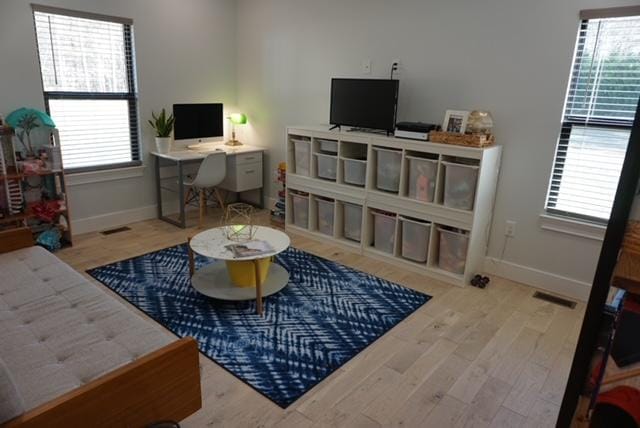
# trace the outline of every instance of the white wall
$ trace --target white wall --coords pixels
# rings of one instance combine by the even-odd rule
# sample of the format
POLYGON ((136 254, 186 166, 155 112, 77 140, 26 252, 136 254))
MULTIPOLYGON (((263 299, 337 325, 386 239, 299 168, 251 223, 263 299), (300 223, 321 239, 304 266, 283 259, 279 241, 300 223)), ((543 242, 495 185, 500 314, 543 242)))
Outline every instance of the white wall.
MULTIPOLYGON (((269 147, 267 176, 284 157, 284 130, 286 125, 325 123, 328 119, 330 77, 361 76, 361 60, 372 60, 372 77, 387 77, 392 59, 402 61, 399 119, 441 122, 445 109, 489 109, 495 117, 497 139, 505 148, 489 256, 500 261, 489 270, 508 270, 512 276, 536 277, 538 285, 547 281, 570 286, 590 284, 600 248, 600 242, 540 229, 538 216, 542 212, 556 141, 580 9, 629 5, 634 1, 578 0, 518 0, 430 0, 182 0, 38 0, 43 4, 133 18, 137 56, 142 142, 147 166, 142 177, 72 187, 70 194, 73 222, 93 227, 111 221, 153 216, 155 197, 147 150, 154 140, 145 120, 151 112, 176 102, 221 101, 231 108, 236 104, 249 116, 250 124, 241 131, 241 140, 269 147), (517 221, 517 236, 505 244, 503 232, 505 219, 517 221)), ((44 107, 29 0, 13 0, 0 2, 0 112, 7 113, 20 106, 44 107)))
POLYGON ((600 242, 542 230, 539 225, 555 150, 564 98, 581 9, 630 5, 634 1, 576 0, 518 0, 430 0, 238 0, 238 103, 250 118, 253 141, 268 145, 271 170, 284 156, 284 126, 328 122, 330 78, 342 76, 366 77, 361 72, 361 60, 372 59, 372 77, 387 77, 392 59, 401 60, 399 119, 441 122, 445 109, 489 109, 494 116, 497 141, 505 147, 489 257, 506 260, 490 270, 509 270, 513 276, 535 278, 539 286, 549 281, 557 283, 559 289, 584 286, 581 297, 586 297, 599 254, 600 242), (517 236, 505 245, 504 224, 507 219, 517 221, 517 236))
MULTIPOLYGON (((153 144, 153 133, 147 123, 151 110, 170 109, 173 102, 221 102, 232 106, 236 101, 236 2, 232 0, 112 0, 108 1, 90 0, 38 0, 37 3, 134 19, 134 31, 138 76, 140 123, 145 166, 144 175, 140 177, 71 187, 69 193, 72 222, 81 229, 106 226, 119 218, 112 213, 121 212, 120 219, 154 216, 155 193, 153 185, 153 171, 147 151, 153 144)), ((44 109, 44 105, 30 0, 13 0, 0 2, 0 112, 6 114, 19 107, 26 106, 44 109)))

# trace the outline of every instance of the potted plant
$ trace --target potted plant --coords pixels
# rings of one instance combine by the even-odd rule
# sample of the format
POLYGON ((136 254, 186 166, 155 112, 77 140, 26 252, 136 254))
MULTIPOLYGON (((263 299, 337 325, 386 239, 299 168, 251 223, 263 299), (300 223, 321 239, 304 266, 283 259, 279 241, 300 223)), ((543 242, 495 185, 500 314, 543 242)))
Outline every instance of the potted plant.
POLYGON ((157 115, 152 111, 152 118, 149 122, 156 133, 155 141, 157 150, 160 153, 165 153, 169 152, 171 145, 171 134, 175 120, 172 114, 167 117, 164 107, 159 115, 157 115))

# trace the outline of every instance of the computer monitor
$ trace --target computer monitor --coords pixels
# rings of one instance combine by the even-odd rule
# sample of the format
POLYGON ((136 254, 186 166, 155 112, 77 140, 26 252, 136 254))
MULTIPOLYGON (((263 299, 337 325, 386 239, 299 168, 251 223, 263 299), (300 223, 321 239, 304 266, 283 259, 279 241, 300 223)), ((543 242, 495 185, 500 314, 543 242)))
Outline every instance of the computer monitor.
POLYGON ((173 104, 173 114, 175 119, 174 130, 174 138, 176 142, 188 144, 212 142, 222 141, 224 136, 223 115, 223 103, 201 103, 199 104, 173 104))

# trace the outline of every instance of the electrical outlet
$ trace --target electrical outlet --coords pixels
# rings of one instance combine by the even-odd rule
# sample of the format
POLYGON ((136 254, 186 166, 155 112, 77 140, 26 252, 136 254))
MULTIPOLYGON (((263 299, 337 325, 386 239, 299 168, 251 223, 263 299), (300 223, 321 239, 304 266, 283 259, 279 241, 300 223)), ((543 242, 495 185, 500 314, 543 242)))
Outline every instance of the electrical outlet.
POLYGON ((365 74, 371 74, 371 61, 370 59, 366 59, 362 61, 362 73, 365 74))
POLYGON ((390 75, 392 78, 399 79, 401 71, 401 64, 400 59, 393 59, 391 63, 391 70, 390 75))
POLYGON ((515 237, 516 233, 516 222, 514 221, 506 221, 505 234, 506 236, 511 237, 515 237))

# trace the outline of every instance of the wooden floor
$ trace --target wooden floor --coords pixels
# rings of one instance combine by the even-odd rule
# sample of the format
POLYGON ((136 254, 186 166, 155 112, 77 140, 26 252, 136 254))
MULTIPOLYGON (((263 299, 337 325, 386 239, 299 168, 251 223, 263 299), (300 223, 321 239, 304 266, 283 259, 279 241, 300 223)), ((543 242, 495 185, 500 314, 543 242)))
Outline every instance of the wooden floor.
MULTIPOLYGON (((296 247, 431 295, 433 299, 290 406, 285 411, 205 357, 201 357, 203 400, 203 409, 182 422, 182 427, 313 427, 330 426, 353 427, 549 427, 554 426, 569 370, 584 310, 583 303, 572 310, 532 298, 533 288, 495 277, 487 289, 459 288, 365 257, 331 245, 292 235, 292 244, 296 247)), ((80 271, 181 243, 198 231, 194 228, 183 230, 157 220, 130 224, 131 230, 107 236, 96 233, 78 236, 73 247, 59 252, 60 257, 80 271)), ((216 225, 219 212, 211 212, 209 225, 216 225)), ((267 215, 261 215, 259 222, 267 222, 267 215)))

